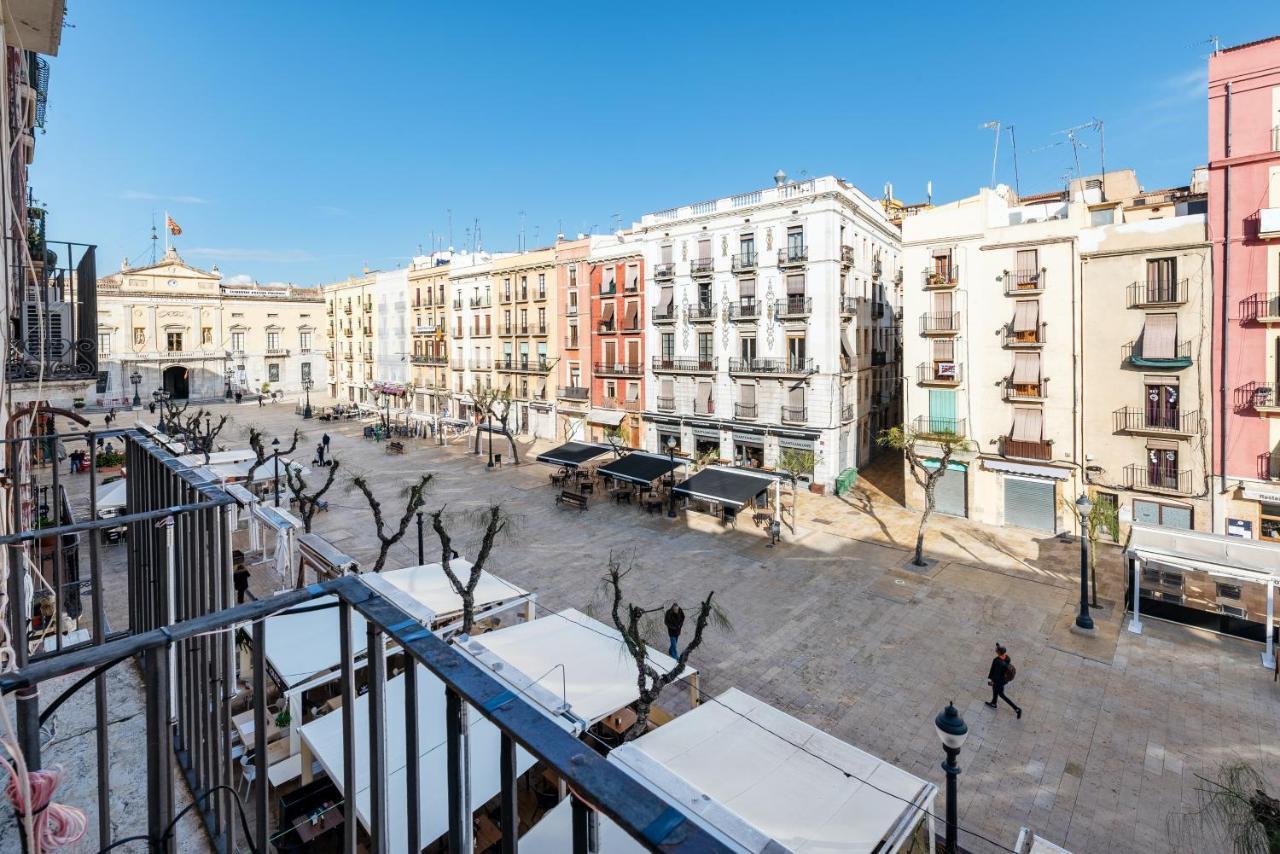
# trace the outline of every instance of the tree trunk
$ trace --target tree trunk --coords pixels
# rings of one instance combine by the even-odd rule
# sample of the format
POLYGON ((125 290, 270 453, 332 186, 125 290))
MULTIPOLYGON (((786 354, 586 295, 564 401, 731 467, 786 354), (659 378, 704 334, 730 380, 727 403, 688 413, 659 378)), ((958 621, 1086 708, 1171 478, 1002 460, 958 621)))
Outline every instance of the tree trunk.
POLYGON ((516 442, 513 436, 510 432, 505 423, 503 425, 503 434, 508 440, 510 445, 513 463, 517 465, 520 463, 516 442))
POLYGON ((927 566, 923 558, 923 547, 926 528, 929 519, 934 509, 934 500, 931 484, 926 493, 926 506, 919 525, 916 541, 915 551, 913 559, 913 565, 920 567, 927 566))

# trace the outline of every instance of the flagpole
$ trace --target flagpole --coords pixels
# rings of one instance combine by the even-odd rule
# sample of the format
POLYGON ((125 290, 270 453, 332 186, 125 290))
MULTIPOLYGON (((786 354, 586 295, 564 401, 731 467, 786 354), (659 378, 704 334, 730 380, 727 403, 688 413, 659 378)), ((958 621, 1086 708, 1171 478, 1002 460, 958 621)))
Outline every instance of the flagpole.
POLYGON ((165 214, 166 221, 164 229, 165 234, 165 238, 166 258, 169 250, 169 240, 170 230, 169 226, 170 218, 166 209, 165 214))

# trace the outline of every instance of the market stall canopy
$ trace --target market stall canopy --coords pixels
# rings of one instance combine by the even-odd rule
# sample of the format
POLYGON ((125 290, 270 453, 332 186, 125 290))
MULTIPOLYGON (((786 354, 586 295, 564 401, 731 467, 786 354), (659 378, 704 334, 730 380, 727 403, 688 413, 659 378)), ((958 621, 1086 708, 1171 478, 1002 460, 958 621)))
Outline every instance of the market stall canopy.
POLYGON ((773 486, 779 480, 778 476, 758 471, 736 468, 712 466, 703 469, 673 488, 675 496, 713 501, 723 505, 743 507, 773 486))
POLYGON ((106 512, 119 512, 125 508, 127 493, 127 480, 121 478, 98 488, 96 496, 97 500, 96 510, 100 515, 106 512))
MULTIPOLYGON (((516 687, 523 689, 527 683, 538 684, 566 704, 575 716, 588 724, 593 724, 639 699, 636 666, 620 634, 612 627, 571 608, 538 619, 485 633, 473 638, 462 648, 498 677, 511 681, 512 669, 525 676, 516 687)), ((658 672, 669 672, 676 664, 675 659, 649 646, 646 658, 658 672)), ((687 665, 680 678, 692 677, 698 672, 687 665)), ((552 714, 561 714, 564 707, 549 708, 552 714)))
POLYGON ((587 420, 592 423, 615 427, 621 424, 627 413, 622 410, 591 408, 588 414, 587 420))
POLYGON ((1125 556, 1210 574, 1265 583, 1280 581, 1280 562, 1277 558, 1278 551, 1274 545, 1244 538, 1162 527, 1147 526, 1135 522, 1131 527, 1128 541, 1125 547, 1125 556))
POLYGON ((596 470, 599 474, 619 480, 637 484, 649 484, 658 478, 671 472, 677 467, 686 465, 685 459, 676 459, 673 463, 671 457, 642 452, 634 452, 601 466, 596 470))
MULTIPOLYGON (((456 592, 444 571, 443 564, 437 563, 409 567, 380 573, 380 578, 409 596, 432 613, 432 627, 436 628, 461 620, 463 606, 461 596, 456 592)), ((473 606, 477 619, 533 600, 534 596, 521 588, 483 570, 473 593, 473 606)), ((450 569, 465 585, 473 564, 463 558, 450 560, 450 569)))
POLYGON ((243 461, 256 459, 256 452, 251 449, 240 449, 211 452, 207 463, 203 453, 186 454, 178 458, 178 462, 188 466, 196 467, 208 465, 237 463, 243 461))
POLYGON ((612 452, 613 448, 607 445, 602 445, 573 442, 568 442, 550 451, 545 452, 537 456, 536 460, 543 463, 560 466, 576 467, 605 454, 612 452))
MULTIPOLYGON (((206 467, 218 478, 224 481, 246 481, 250 470, 254 465, 256 457, 235 462, 220 464, 212 464, 206 467)), ((263 483, 273 480, 275 476, 276 464, 274 460, 269 459, 257 467, 253 479, 253 483, 263 483)), ((306 476, 311 474, 311 470, 305 466, 281 455, 279 459, 282 490, 287 468, 292 468, 296 473, 306 476)))
MULTIPOLYGON (((448 782, 444 685, 428 670, 416 661, 420 797, 418 808, 420 837, 424 843, 431 843, 448 832, 448 782)), ((384 850, 391 852, 408 852, 406 746, 405 676, 401 675, 386 681, 384 701, 387 822, 388 836, 384 850)), ((500 731, 474 708, 468 705, 469 780, 472 806, 479 808, 500 793, 500 731)), ((343 732, 343 713, 335 710, 301 726, 301 736, 340 792, 344 789, 343 732)), ((356 812, 363 827, 368 830, 372 808, 371 791, 369 716, 369 695, 357 696, 354 705, 355 737, 353 747, 355 766, 356 812)), ((534 765, 535 758, 517 746, 516 773, 521 774, 534 765)))

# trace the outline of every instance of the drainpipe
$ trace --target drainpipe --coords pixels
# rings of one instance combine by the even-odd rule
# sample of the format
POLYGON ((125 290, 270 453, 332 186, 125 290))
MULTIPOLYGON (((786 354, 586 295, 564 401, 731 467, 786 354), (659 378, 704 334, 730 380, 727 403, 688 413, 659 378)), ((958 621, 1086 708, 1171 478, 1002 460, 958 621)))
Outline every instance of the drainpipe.
MULTIPOLYGON (((1219 465, 1220 495, 1227 493, 1227 422, 1228 418, 1227 397, 1227 370, 1229 315, 1228 309, 1229 255, 1231 224, 1230 165, 1225 165, 1223 181, 1224 210, 1223 219, 1222 279, 1221 288, 1222 300, 1220 324, 1221 349, 1219 375, 1219 410, 1221 414, 1219 421, 1219 465)), ((1224 159, 1229 160, 1231 153, 1231 135, 1230 131, 1232 84, 1229 80, 1225 85, 1224 120, 1224 159)))

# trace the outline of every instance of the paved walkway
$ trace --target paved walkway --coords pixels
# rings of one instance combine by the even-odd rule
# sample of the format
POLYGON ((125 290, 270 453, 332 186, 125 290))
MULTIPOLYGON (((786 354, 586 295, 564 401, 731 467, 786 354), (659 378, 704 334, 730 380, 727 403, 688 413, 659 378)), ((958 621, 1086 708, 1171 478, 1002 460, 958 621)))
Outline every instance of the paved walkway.
MULTIPOLYGON (((687 608, 712 589, 735 625, 732 633, 712 632, 697 659, 705 692, 737 687, 942 786, 941 754, 932 718, 953 698, 972 732, 961 757, 960 806, 963 827, 1009 847, 1024 824, 1074 852, 1222 849, 1179 815, 1195 806, 1196 774, 1211 774, 1220 763, 1238 757, 1265 769, 1279 789, 1277 686, 1259 665, 1257 646, 1151 620, 1140 637, 1119 630, 1121 616, 1114 605, 1099 612, 1100 639, 1086 642, 1067 632, 1077 593, 1078 545, 1015 529, 994 530, 940 516, 931 528, 926 551, 935 562, 924 572, 908 566, 917 518, 868 482, 845 498, 800 496, 797 533, 774 550, 748 523, 728 532, 704 516, 671 520, 596 498, 585 513, 555 507, 545 467, 534 463, 486 472, 483 458, 413 440, 404 456, 386 455, 383 447, 360 438, 360 425, 300 422, 284 404, 273 409, 242 406, 224 435, 236 447, 249 423, 285 437, 296 426, 306 431, 311 448, 326 428, 347 473, 367 473, 392 518, 404 489, 420 471, 434 473, 426 507, 462 511, 498 502, 520 521, 496 550, 490 570, 536 592, 544 609, 586 608, 594 598, 610 552, 633 555, 640 570, 628 578, 627 594, 652 606, 678 598, 687 608), (989 710, 984 676, 994 641, 1007 643, 1020 671, 1009 691, 1027 712, 1019 722, 1007 708, 989 710)), ((316 529, 369 565, 378 551, 364 499, 345 484, 331 491, 332 510, 317 517, 316 529)), ((1099 578, 1101 598, 1114 604, 1122 596, 1115 549, 1105 554, 1099 578)), ((391 553, 389 568, 417 561, 413 526, 391 553)), ((474 555, 479 531, 459 529, 457 549, 474 555)), ((961 843, 975 852, 1002 850, 974 835, 962 834, 961 843)), ((264 594, 270 581, 264 572, 253 583, 264 594)))

